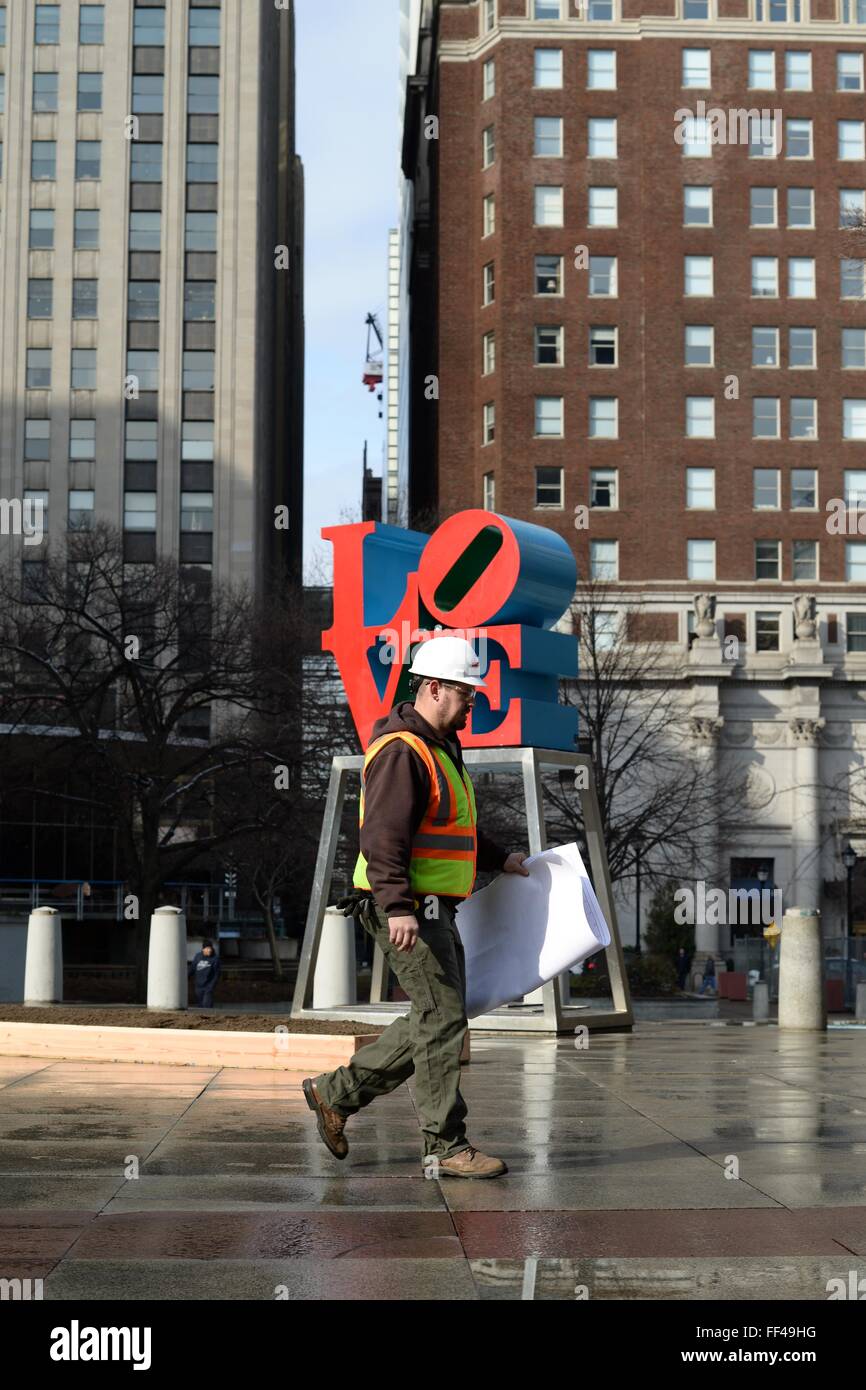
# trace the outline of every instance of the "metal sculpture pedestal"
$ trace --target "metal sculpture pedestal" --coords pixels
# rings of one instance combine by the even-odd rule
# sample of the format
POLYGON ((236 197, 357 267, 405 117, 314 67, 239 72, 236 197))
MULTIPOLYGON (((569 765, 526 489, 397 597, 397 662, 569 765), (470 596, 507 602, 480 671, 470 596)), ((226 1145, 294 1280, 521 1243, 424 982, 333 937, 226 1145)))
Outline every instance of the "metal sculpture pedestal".
MULTIPOLYGON (((520 773, 523 780, 530 854, 536 854, 547 848, 544 827, 541 770, 572 771, 580 801, 595 891, 611 934, 611 945, 605 950, 614 1007, 600 1010, 564 999, 560 977, 542 986, 542 1005, 505 1006, 470 1020, 471 1030, 567 1034, 582 1026, 590 1030, 629 1030, 633 1023, 630 994, 620 942, 591 760, 584 754, 526 747, 516 748, 465 749, 464 761, 472 771, 520 773)), ((407 1002, 384 999, 389 965, 379 947, 375 947, 371 985, 371 1002, 324 1009, 312 1008, 313 981, 325 911, 327 907, 348 776, 360 774, 364 760, 361 755, 334 757, 291 1016, 387 1024, 410 1007, 407 1002)))

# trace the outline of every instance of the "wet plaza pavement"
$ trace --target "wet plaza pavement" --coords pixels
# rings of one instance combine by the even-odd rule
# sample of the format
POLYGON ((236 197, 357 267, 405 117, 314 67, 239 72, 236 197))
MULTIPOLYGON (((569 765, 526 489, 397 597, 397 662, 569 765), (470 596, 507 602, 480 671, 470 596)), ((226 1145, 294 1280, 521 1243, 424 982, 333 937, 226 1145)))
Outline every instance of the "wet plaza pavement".
POLYGON ((461 1077, 471 1143, 506 1160, 509 1174, 486 1182, 425 1178, 411 1082, 348 1122, 349 1156, 340 1164, 321 1146, 298 1076, 266 1071, 0 1058, 0 1278, 43 1278, 45 1299, 666 1299, 826 1299, 829 1279, 866 1278, 866 1030, 832 1028, 824 1035, 780 1033, 777 1028, 695 1023, 638 1024, 633 1034, 592 1035, 584 1051, 567 1039, 472 1035, 472 1060, 461 1077))

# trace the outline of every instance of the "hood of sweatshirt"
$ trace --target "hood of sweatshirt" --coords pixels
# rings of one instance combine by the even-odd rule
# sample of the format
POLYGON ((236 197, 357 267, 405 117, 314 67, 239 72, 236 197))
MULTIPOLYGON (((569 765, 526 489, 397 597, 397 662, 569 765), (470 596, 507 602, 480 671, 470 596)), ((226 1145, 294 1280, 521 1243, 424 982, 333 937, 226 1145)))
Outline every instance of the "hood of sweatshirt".
POLYGON ((439 733, 419 714, 412 701, 403 701, 394 706, 390 713, 374 723, 370 743, 384 734, 406 730, 421 737, 429 743, 438 745, 450 755, 462 772, 463 763, 461 746, 456 734, 448 736, 439 733))

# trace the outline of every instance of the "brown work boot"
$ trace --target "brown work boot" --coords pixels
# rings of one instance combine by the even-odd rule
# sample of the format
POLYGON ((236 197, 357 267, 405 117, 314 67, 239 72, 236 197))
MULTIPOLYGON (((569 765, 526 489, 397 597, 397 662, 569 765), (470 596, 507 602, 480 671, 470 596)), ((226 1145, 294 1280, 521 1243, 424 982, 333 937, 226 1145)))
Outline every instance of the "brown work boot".
POLYGON ((312 1080, 308 1078, 303 1081, 302 1088, 310 1109, 316 1112, 318 1132, 322 1140, 331 1153, 338 1159, 344 1159, 348 1152, 348 1144, 343 1133, 347 1117, 340 1114, 321 1100, 312 1080))
POLYGON ((470 1146, 451 1156, 438 1159, 438 1173, 457 1177, 485 1179, 502 1175, 508 1171, 506 1164, 500 1159, 486 1155, 470 1146))

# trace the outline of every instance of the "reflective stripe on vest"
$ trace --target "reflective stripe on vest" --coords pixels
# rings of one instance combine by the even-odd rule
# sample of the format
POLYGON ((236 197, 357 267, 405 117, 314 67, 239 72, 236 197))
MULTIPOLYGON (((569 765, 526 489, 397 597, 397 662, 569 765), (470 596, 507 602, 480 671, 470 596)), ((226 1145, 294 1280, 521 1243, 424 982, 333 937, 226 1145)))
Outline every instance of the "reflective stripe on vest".
MULTIPOLYGON (((363 827, 365 808, 363 779, 373 757, 397 737, 408 743, 423 761, 430 777, 430 796, 424 817, 412 842, 410 862, 410 887, 419 895, 442 895, 463 898, 469 896, 475 881, 477 856, 476 807, 473 786, 467 770, 461 776, 452 758, 442 749, 428 745, 422 738, 408 731, 400 731, 381 736, 368 747, 363 767, 359 822, 363 827)), ((359 853, 353 877, 354 887, 370 889, 366 859, 359 853)))

